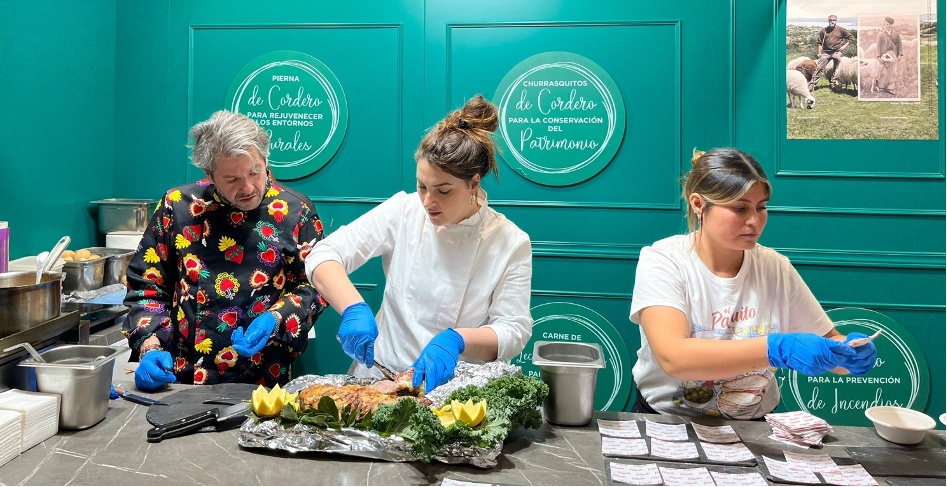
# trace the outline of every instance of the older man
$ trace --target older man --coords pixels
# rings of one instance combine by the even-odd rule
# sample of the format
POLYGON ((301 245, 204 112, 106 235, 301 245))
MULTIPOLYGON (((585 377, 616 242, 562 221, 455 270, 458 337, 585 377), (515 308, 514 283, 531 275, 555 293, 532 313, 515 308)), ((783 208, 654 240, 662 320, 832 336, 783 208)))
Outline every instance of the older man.
POLYGON ((834 88, 838 85, 837 80, 839 73, 838 69, 841 62, 842 53, 855 39, 853 35, 843 27, 837 25, 837 15, 830 15, 828 18, 828 25, 820 30, 818 38, 818 63, 816 71, 812 77, 808 86, 809 91, 812 92, 825 71, 829 63, 833 63, 833 75, 829 85, 834 88))
POLYGON ((156 211, 127 272, 129 290, 124 303, 131 308, 123 329, 132 350, 132 360, 141 360, 136 373, 136 387, 153 391, 170 382, 201 384, 244 382, 272 385, 287 382, 289 365, 307 346, 307 334, 326 305, 305 277, 304 260, 313 245, 323 237, 322 226, 311 200, 275 181, 268 170, 269 135, 250 119, 242 115, 220 110, 190 130, 193 146, 192 161, 208 178, 168 191, 156 211))

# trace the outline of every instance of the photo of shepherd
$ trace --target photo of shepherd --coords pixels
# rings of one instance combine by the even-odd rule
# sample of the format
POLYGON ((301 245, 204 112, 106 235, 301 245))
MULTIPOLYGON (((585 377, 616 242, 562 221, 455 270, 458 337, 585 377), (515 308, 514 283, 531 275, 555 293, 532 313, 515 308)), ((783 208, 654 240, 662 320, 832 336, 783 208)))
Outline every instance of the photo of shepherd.
POLYGON ((920 101, 920 71, 919 16, 901 14, 896 22, 894 17, 873 15, 859 17, 858 22, 860 35, 859 44, 859 101, 920 101))
POLYGON ((863 0, 857 3, 838 0, 788 0, 786 12, 786 135, 788 139, 886 139, 901 140, 938 139, 938 71, 936 5, 925 0, 863 0))

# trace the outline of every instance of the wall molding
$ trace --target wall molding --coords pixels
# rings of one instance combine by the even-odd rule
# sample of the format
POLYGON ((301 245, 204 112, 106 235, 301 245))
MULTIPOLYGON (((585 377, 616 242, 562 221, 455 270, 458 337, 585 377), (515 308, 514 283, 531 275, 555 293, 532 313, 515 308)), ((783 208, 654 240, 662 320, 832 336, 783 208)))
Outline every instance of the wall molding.
POLYGON ((892 310, 921 312, 925 311, 930 312, 945 312, 947 306, 943 305, 921 304, 876 303, 865 303, 842 301, 820 301, 819 302, 822 307, 827 309, 844 308, 852 307, 857 308, 863 308, 871 310, 892 310))
POLYGON ((682 210, 682 203, 678 197, 678 202, 674 204, 621 203, 611 202, 562 201, 530 200, 492 200, 488 203, 493 207, 543 207, 566 208, 618 209, 664 210, 671 210, 678 211, 682 210))
POLYGON ((532 296, 578 299, 601 299, 624 300, 630 301, 632 298, 632 293, 608 293, 594 292, 576 291, 554 290, 538 290, 534 289, 531 293, 532 296))
POLYGON ((859 215, 870 215, 904 217, 930 217, 943 218, 947 214, 944 210, 918 209, 878 208, 845 208, 823 207, 783 206, 777 206, 771 205, 766 208, 771 213, 791 213, 824 214, 859 215))

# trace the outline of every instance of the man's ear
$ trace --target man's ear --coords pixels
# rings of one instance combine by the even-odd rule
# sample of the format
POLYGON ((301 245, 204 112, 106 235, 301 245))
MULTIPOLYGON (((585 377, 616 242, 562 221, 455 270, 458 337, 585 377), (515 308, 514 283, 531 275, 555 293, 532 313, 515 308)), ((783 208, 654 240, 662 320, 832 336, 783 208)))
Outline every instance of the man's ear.
POLYGON ((207 170, 203 170, 203 171, 208 179, 211 181, 213 181, 213 177, 212 173, 208 172, 207 170))

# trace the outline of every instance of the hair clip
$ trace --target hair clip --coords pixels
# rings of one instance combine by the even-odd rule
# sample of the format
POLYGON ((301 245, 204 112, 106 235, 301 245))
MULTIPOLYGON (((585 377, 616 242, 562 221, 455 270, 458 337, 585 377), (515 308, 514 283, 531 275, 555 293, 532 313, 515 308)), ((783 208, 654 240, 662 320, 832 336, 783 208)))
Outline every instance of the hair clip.
POLYGON ((468 122, 466 120, 460 119, 458 122, 458 127, 465 130, 470 128, 470 126, 468 122))

